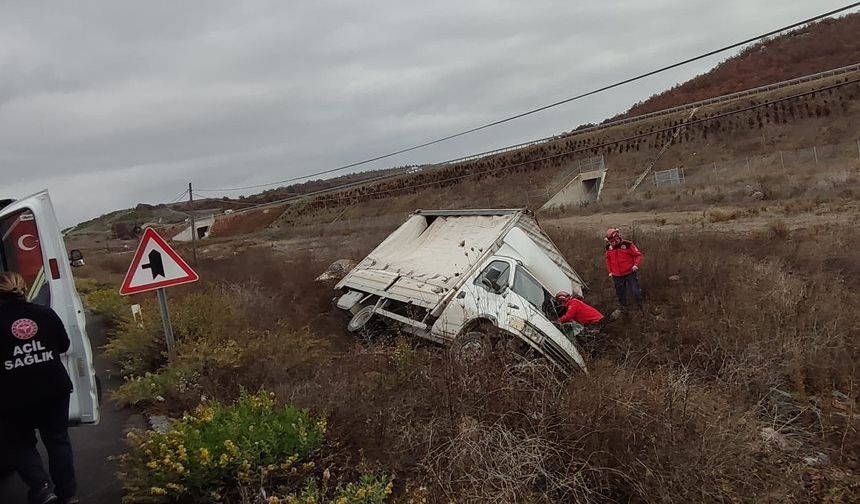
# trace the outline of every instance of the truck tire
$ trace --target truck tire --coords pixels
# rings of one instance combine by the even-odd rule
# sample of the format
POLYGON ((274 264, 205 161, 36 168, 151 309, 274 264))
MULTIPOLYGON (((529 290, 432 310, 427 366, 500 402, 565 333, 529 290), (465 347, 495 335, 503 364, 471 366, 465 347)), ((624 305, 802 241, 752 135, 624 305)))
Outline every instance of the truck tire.
POLYGON ((365 306, 354 314, 347 325, 347 330, 352 333, 360 332, 368 323, 373 318, 375 306, 365 306))
POLYGON ((457 337, 450 346, 449 354, 456 363, 463 366, 470 366, 483 360, 491 354, 492 350, 492 344, 488 335, 478 331, 470 331, 457 337))

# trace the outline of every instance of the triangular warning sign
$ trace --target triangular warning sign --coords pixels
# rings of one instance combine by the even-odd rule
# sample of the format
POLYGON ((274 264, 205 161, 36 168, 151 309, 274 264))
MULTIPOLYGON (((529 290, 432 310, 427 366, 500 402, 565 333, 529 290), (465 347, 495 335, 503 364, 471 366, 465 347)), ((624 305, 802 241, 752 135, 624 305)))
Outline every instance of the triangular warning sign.
POLYGON ((127 295, 139 293, 196 281, 199 277, 166 241, 151 228, 146 228, 120 290, 120 294, 127 295))

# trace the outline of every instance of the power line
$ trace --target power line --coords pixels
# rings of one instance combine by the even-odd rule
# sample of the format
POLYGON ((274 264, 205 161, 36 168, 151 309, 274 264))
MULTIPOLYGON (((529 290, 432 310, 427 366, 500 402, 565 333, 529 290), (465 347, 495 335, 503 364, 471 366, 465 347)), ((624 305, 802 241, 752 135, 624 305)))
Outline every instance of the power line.
MULTIPOLYGON (((252 207, 238 211, 239 213, 264 207, 272 206, 319 195, 339 191, 357 186, 362 186, 372 183, 400 177, 408 173, 408 169, 402 169, 393 173, 389 173, 375 177, 336 185, 322 189, 305 193, 293 194, 285 198, 263 203, 241 203, 252 207)), ((430 172, 434 170, 472 157, 444 161, 430 165, 421 166, 420 171, 430 172)), ((651 118, 654 113, 650 113, 635 117, 636 121, 623 120, 616 122, 604 123, 601 127, 610 127, 633 123, 651 118)), ((707 101, 693 103, 702 106, 711 105, 707 101)), ((812 92, 816 92, 833 88, 838 86, 824 87, 812 92)), ((562 155, 581 152, 581 150, 564 152, 562 155)), ((501 152, 499 149, 493 151, 489 151, 485 154, 501 152)), ((577 135, 582 132, 578 130, 570 135, 577 135)), ((499 169, 507 168, 519 165, 508 165, 499 169)), ((518 144, 513 147, 525 146, 530 144, 518 144)), ((612 145, 612 142, 595 146, 612 145)), ((666 112, 674 109, 665 109, 659 112, 666 112)), ((688 110, 679 108, 676 112, 688 110)), ((657 133, 667 130, 665 128, 656 132, 657 133)), ((803 94, 793 96, 803 96, 803 94)), ((584 150, 593 148, 589 147, 584 150)), ((228 200, 234 202, 236 200, 228 200)))
POLYGON ((178 202, 179 200, 185 196, 188 192, 188 191, 186 188, 183 192, 169 202, 170 204, 178 202))
POLYGON ((198 192, 229 192, 260 188, 293 182, 311 177, 333 173, 423 148, 505 123, 590 96, 639 80, 742 46, 777 34, 860 6, 860 1, 768 32, 764 34, 749 38, 670 65, 666 66, 587 92, 543 106, 466 130, 413 146, 345 165, 300 176, 267 183, 228 188, 197 189, 198 192))
MULTIPOLYGON (((505 170, 585 152, 667 132, 686 127, 707 122, 737 114, 770 106, 779 103, 841 87, 847 85, 860 83, 860 77, 814 90, 795 94, 785 97, 703 118, 690 120, 678 125, 666 127, 649 132, 642 133, 592 146, 565 151, 539 158, 465 174, 428 182, 390 189, 386 189, 362 194, 359 196, 373 196, 398 192, 411 189, 427 187, 444 183, 463 179, 497 171, 505 170)), ((313 196, 314 192, 300 197, 293 197, 282 200, 259 204, 257 208, 285 203, 295 200, 313 196)), ((345 201, 356 196, 346 196, 315 199, 314 202, 345 201)), ((253 210, 253 208, 243 210, 243 212, 253 210)), ((318 191, 325 192, 330 190, 318 191)))

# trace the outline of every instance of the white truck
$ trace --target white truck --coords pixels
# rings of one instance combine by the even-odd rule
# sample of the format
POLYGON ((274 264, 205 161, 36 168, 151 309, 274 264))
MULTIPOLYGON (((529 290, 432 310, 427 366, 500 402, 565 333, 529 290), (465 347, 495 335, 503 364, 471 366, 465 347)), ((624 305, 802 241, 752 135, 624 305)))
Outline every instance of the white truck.
POLYGON ((587 369, 572 337, 565 336, 558 324, 554 294, 564 291, 581 295, 587 286, 539 226, 533 214, 525 209, 483 210, 419 210, 380 244, 334 287, 342 293, 336 300, 337 307, 353 314, 347 327, 350 332, 361 331, 373 323, 393 324, 404 331, 450 347, 455 359, 466 359, 491 352, 501 344, 516 351, 537 352, 564 370, 587 369))

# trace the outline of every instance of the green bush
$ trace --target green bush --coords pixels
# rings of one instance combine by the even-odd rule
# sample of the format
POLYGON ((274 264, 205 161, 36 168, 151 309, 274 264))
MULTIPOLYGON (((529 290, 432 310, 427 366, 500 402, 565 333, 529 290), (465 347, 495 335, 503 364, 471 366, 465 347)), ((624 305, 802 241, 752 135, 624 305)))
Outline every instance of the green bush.
POLYGON ((261 392, 256 394, 243 394, 235 404, 226 406, 216 402, 201 405, 196 411, 171 424, 166 432, 134 431, 128 435, 132 450, 121 458, 122 468, 120 474, 128 502, 180 502, 205 498, 214 494, 223 495, 244 482, 267 481, 281 474, 289 474, 322 446, 326 424, 324 419, 313 419, 307 412, 288 406, 277 406, 267 393, 261 392))
POLYGON ((141 376, 131 377, 112 394, 112 399, 120 406, 133 406, 145 403, 155 402, 158 397, 164 398, 169 397, 175 392, 182 392, 186 389, 190 379, 194 375, 186 370, 175 367, 169 367, 155 373, 146 373, 141 376))
MULTIPOLYGON (((154 372, 146 372, 141 375, 127 376, 126 382, 113 392, 113 398, 122 406, 156 402, 158 397, 176 400, 181 395, 197 386, 200 377, 205 371, 209 374, 232 373, 242 364, 246 351, 233 339, 212 346, 205 340, 194 340, 177 342, 176 360, 154 372)), ((162 340, 158 345, 164 345, 162 340)))
POLYGON ((122 374, 127 377, 136 376, 141 376, 148 372, 155 372, 164 361, 165 344, 162 324, 157 306, 154 301, 149 300, 141 303, 142 316, 136 321, 128 318, 120 320, 105 348, 104 355, 117 363, 122 374))
POLYGON ((89 291, 85 298, 87 306, 95 313, 103 316, 109 325, 115 325, 129 318, 130 312, 130 308, 125 298, 119 294, 116 290, 108 288, 99 288, 94 290, 89 291))
POLYGON ((392 491, 391 478, 364 475, 357 482, 331 485, 331 472, 327 469, 320 475, 314 475, 316 464, 313 458, 319 454, 324 442, 326 423, 325 418, 313 418, 306 411, 275 404, 271 395, 261 391, 255 394, 243 393, 232 406, 214 402, 201 404, 196 410, 171 424, 165 432, 145 431, 132 431, 128 436, 131 447, 129 452, 120 458, 121 468, 119 474, 125 493, 124 501, 138 503, 201 502, 234 502, 247 495, 247 488, 257 495, 264 489, 270 503, 382 504, 392 491))
POLYGON ((112 396, 122 405, 140 405, 159 401, 167 409, 179 411, 192 406, 189 401, 203 393, 212 397, 235 397, 238 384, 255 389, 270 380, 273 375, 300 367, 330 350, 331 340, 314 334, 305 328, 298 329, 282 324, 267 330, 254 329, 247 321, 254 313, 245 314, 234 297, 220 289, 210 288, 171 299, 170 306, 175 338, 176 359, 168 365, 162 324, 157 307, 152 301, 143 302, 143 317, 136 321, 126 319, 119 324, 105 349, 105 355, 116 362, 126 381, 112 396), (235 379, 242 375, 241 383, 235 379))
MULTIPOLYGON (((247 324, 234 303, 216 289, 210 288, 170 300, 170 314, 178 354, 186 354, 192 357, 200 357, 235 346, 235 339, 247 329, 247 324)), ((166 361, 166 349, 160 311, 153 300, 142 303, 142 317, 137 321, 126 319, 121 321, 105 350, 105 355, 117 363, 125 377, 137 377, 156 372, 166 361)))
POLYGON ((331 492, 328 486, 328 471, 323 475, 323 481, 321 485, 317 484, 314 480, 309 480, 303 490, 298 493, 292 493, 283 498, 275 496, 269 499, 269 503, 300 504, 383 504, 391 493, 393 485, 390 478, 373 475, 363 475, 358 482, 349 483, 345 486, 339 485, 331 492))
POLYGON ((75 278, 75 283, 76 289, 79 294, 86 295, 96 290, 101 289, 107 287, 99 281, 89 278, 75 278))

